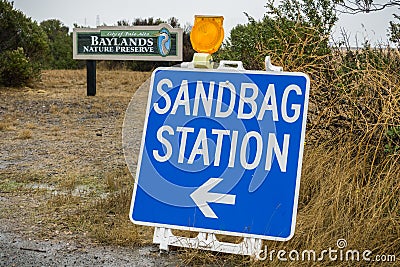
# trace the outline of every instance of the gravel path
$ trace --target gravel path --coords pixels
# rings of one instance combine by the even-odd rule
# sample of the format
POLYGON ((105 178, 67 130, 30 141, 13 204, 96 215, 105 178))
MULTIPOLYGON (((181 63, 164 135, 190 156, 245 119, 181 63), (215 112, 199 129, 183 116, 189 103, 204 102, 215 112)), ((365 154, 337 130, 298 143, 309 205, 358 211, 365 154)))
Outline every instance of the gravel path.
POLYGON ((132 249, 121 247, 98 246, 78 244, 72 241, 58 240, 59 241, 49 240, 45 241, 31 238, 27 239, 5 229, 1 225, 0 232, 0 266, 170 266, 177 266, 171 263, 171 258, 167 255, 159 255, 156 247, 145 247, 132 249))

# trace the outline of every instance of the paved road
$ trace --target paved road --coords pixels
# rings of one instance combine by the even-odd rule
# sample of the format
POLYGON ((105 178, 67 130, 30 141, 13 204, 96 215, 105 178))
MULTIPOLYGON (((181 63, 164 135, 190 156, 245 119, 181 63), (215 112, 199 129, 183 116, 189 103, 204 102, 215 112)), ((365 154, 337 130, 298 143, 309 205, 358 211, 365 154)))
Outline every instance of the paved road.
POLYGON ((2 231, 0 233, 0 266, 95 266, 169 266, 171 261, 170 256, 160 256, 156 247, 145 247, 132 249, 121 247, 91 246, 76 244, 72 244, 65 240, 57 241, 50 240, 46 241, 31 239, 26 239, 13 233, 2 231))

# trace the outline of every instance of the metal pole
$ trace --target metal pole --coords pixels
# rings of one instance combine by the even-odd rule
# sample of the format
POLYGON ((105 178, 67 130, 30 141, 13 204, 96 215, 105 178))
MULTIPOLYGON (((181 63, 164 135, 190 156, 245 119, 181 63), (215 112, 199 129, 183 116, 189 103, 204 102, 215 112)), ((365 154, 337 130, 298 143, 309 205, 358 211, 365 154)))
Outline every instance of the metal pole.
POLYGON ((96 61, 94 60, 87 60, 86 64, 87 70, 87 96, 95 96, 96 94, 96 61))

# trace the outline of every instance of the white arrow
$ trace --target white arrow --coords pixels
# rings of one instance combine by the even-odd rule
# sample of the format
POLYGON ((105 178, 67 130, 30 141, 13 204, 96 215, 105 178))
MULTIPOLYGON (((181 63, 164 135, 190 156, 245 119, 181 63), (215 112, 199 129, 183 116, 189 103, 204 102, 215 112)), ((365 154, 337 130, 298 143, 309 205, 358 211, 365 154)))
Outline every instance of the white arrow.
POLYGON ((218 218, 217 216, 208 204, 208 203, 212 203, 227 204, 234 205, 235 203, 236 195, 232 195, 216 193, 208 192, 224 179, 218 178, 211 178, 193 192, 190 196, 201 211, 205 217, 212 218, 218 218))

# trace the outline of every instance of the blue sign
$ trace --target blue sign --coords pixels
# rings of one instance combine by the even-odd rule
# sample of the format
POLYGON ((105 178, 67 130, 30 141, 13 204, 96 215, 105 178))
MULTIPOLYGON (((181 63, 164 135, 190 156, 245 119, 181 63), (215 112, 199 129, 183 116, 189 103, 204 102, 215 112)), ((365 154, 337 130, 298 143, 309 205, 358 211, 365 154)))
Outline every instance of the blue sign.
POLYGON ((131 210, 131 220, 137 224, 167 228, 277 240, 287 240, 293 237, 296 217, 304 142, 309 90, 309 79, 305 74, 295 73, 234 70, 222 70, 167 68, 157 68, 152 75, 142 142, 137 171, 131 210))

